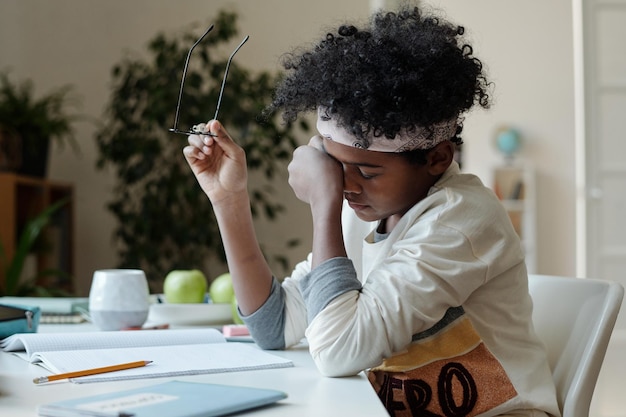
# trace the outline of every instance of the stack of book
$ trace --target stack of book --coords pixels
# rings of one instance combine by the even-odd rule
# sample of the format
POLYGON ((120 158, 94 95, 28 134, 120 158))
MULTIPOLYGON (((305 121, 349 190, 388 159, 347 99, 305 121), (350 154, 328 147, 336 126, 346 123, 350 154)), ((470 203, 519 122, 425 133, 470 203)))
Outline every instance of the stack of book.
POLYGON ((89 320, 89 299, 86 297, 21 297, 5 296, 0 298, 1 303, 31 306, 38 306, 41 310, 41 316, 40 323, 45 324, 64 324, 81 323, 89 320))

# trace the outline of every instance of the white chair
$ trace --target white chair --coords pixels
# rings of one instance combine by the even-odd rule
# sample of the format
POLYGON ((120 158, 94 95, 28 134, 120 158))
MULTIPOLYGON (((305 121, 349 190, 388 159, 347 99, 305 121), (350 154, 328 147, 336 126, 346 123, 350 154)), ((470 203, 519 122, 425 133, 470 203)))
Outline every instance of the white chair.
POLYGON ((615 282, 593 279, 570 278, 541 275, 529 275, 529 288, 534 305, 533 320, 537 334, 546 346, 549 361, 557 391, 558 402, 564 417, 588 417, 592 396, 624 294, 623 286, 615 282))

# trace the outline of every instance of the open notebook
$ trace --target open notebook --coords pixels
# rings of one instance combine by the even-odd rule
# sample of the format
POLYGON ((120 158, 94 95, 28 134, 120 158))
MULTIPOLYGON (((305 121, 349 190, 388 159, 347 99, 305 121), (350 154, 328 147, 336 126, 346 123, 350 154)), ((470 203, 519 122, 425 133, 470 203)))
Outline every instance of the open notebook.
POLYGON ((32 363, 40 365, 53 373, 64 373, 144 360, 153 362, 143 367, 75 378, 70 381, 78 383, 200 374, 287 367, 293 366, 292 361, 262 350, 251 344, 228 342, 218 330, 210 328, 187 329, 124 331, 16 334, 0 341, 0 349, 13 353, 32 363))
POLYGON ((38 410, 39 416, 44 417, 116 416, 155 417, 220 416, 271 404, 287 397, 285 393, 275 390, 179 381, 170 381, 164 383, 128 390, 69 400, 61 401, 40 406, 38 410))

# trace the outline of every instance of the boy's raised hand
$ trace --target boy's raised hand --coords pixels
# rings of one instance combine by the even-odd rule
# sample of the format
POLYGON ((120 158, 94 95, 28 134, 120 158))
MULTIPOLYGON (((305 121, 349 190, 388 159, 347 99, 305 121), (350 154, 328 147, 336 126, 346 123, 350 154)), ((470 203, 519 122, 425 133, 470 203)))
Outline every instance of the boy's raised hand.
POLYGON ((183 153, 189 165, 203 190, 214 205, 232 196, 242 192, 247 193, 247 170, 245 153, 242 148, 235 143, 219 121, 213 120, 205 126, 205 132, 209 132, 213 135, 190 135, 188 139, 189 145, 183 149, 183 153))
POLYGON ((294 152, 292 160, 288 167, 289 175, 289 184, 298 198, 302 201, 311 205, 318 203, 328 203, 333 204, 338 201, 340 206, 343 196, 343 172, 340 164, 323 150, 321 136, 314 136, 307 145, 298 147, 294 152))

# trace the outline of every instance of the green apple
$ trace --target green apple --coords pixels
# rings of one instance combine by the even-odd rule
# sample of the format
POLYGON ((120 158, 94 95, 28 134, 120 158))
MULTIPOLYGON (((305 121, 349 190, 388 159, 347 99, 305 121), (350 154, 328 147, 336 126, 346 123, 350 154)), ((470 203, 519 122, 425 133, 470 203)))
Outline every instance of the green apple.
POLYGON ((220 275, 214 279, 210 285, 209 289, 209 293, 211 300, 215 303, 231 303, 234 296, 234 291, 232 281, 231 274, 227 272, 220 275))
POLYGON ((243 320, 240 317, 238 313, 238 305, 236 297, 233 296, 231 303, 232 313, 233 322, 236 324, 244 324, 243 320))
POLYGON ((207 281, 205 276, 200 270, 195 269, 191 270, 174 270, 169 272, 164 281, 163 290, 167 303, 200 303, 204 302, 205 295, 207 288, 207 281))

